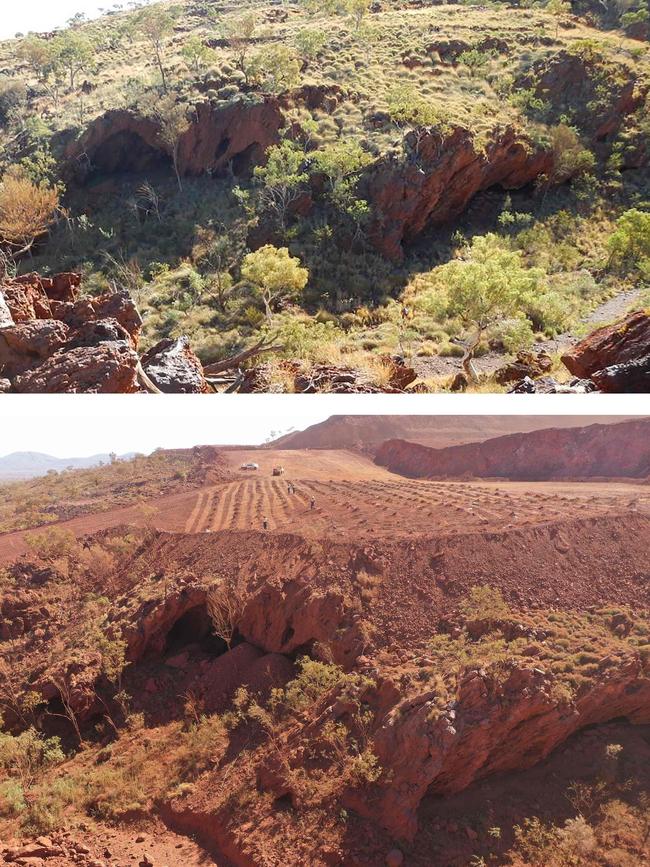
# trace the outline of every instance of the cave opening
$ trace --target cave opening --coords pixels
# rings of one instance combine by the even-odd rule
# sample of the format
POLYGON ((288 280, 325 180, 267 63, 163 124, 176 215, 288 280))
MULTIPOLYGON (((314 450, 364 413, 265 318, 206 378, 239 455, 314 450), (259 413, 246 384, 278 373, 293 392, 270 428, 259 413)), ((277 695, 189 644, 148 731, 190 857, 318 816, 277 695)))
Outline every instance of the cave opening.
POLYGON ((224 136, 220 141, 215 151, 215 160, 219 160, 224 157, 228 150, 230 146, 230 139, 228 136, 224 136))
POLYGON ((120 174, 141 174, 147 172, 171 171, 173 167, 171 157, 163 150, 150 145, 136 132, 126 130, 109 137, 91 154, 92 176, 120 174))
POLYGON ((170 655, 177 654, 192 644, 198 646, 203 653, 216 657, 220 656, 228 651, 228 646, 225 641, 214 633, 210 616, 205 605, 197 605, 184 613, 172 626, 166 636, 163 652, 170 655))
POLYGON ((258 144, 254 142, 242 151, 234 156, 232 160, 232 171, 235 176, 240 177, 251 173, 254 165, 259 161, 259 148, 258 144))

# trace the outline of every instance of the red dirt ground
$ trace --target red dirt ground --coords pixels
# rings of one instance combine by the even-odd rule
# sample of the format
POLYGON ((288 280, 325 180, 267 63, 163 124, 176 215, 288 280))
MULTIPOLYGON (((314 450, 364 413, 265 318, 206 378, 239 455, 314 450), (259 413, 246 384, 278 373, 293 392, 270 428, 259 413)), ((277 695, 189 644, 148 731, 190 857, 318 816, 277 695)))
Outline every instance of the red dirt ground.
MULTIPOLYGON (((378 536, 405 537, 423 534, 452 535, 509 529, 590 516, 596 517, 623 511, 650 514, 650 490, 647 485, 627 483, 543 482, 538 483, 446 482, 403 479, 376 465, 362 455, 350 451, 233 449, 223 452, 237 480, 147 501, 158 510, 149 517, 136 505, 76 518, 56 525, 81 536, 123 524, 155 527, 163 531, 195 533, 228 529, 260 530, 265 517, 270 531, 298 533, 307 537, 327 537, 344 541, 368 541, 378 536), (257 471, 239 470, 240 464, 252 461, 260 464, 257 471), (274 478, 271 473, 273 466, 283 466, 285 475, 274 478), (288 482, 295 484, 295 493, 288 494, 288 482), (309 508, 313 496, 316 508, 309 508)), ((0 535, 0 563, 10 561, 26 551, 25 532, 0 535)))
MULTIPOLYGON (((486 584, 501 590, 506 600, 517 610, 587 609, 591 605, 617 604, 646 609, 650 603, 650 487, 624 482, 552 482, 534 483, 410 480, 392 474, 353 451, 230 449, 223 453, 235 479, 156 500, 157 514, 147 517, 140 507, 123 508, 60 523, 80 536, 121 524, 148 525, 161 529, 123 570, 130 579, 120 616, 131 623, 139 643, 129 687, 137 708, 160 724, 180 713, 178 697, 200 680, 213 701, 210 712, 223 710, 237 685, 246 681, 235 664, 239 660, 255 685, 259 667, 273 665, 279 684, 289 677, 291 652, 320 639, 323 622, 334 636, 346 616, 338 601, 358 598, 373 635, 371 651, 379 665, 407 665, 418 658, 441 620, 452 614, 472 586, 486 584), (196 645, 166 646, 160 654, 147 656, 160 633, 172 628, 164 613, 191 601, 202 576, 217 575, 254 582, 260 591, 258 608, 242 626, 245 642, 213 660, 196 645), (149 582, 153 592, 165 594, 152 609, 154 596, 139 604, 137 591, 149 582), (258 462, 258 471, 240 470, 241 463, 258 462), (284 475, 272 477, 273 466, 284 466, 284 475), (167 598, 167 582, 178 589, 167 598), (288 482, 295 484, 296 493, 288 494, 288 482), (260 529, 265 517, 270 531, 260 529)), ((406 863, 412 867, 462 867, 475 853, 490 851, 489 829, 535 813, 537 793, 543 789, 554 794, 541 800, 550 820, 572 815, 561 800, 571 776, 589 777, 595 753, 610 742, 629 744, 629 752, 645 761, 648 754, 647 731, 616 722, 595 731, 586 730, 531 771, 492 777, 441 803, 431 795, 421 804, 421 830, 406 863)), ((205 851, 191 837, 205 818, 200 809, 187 827, 174 826, 180 837, 154 816, 134 817, 134 824, 113 828, 92 825, 75 827, 68 838, 54 840, 66 854, 44 862, 57 867, 75 863, 93 867, 114 867, 144 863, 145 852, 155 867, 229 866, 226 859, 205 851), (69 840, 91 849, 79 858, 69 840)), ((13 558, 26 547, 23 533, 0 536, 0 560, 13 558)), ((198 791, 193 809, 215 796, 215 787, 198 791)))

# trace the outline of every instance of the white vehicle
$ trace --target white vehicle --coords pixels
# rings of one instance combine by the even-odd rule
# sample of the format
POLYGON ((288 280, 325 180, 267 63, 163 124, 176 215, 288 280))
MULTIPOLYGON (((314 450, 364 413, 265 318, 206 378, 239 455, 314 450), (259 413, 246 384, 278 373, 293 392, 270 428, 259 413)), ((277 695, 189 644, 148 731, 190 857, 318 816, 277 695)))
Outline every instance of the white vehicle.
POLYGON ((252 462, 247 462, 249 463, 243 463, 240 467, 241 470, 258 470, 260 466, 256 463, 252 462))

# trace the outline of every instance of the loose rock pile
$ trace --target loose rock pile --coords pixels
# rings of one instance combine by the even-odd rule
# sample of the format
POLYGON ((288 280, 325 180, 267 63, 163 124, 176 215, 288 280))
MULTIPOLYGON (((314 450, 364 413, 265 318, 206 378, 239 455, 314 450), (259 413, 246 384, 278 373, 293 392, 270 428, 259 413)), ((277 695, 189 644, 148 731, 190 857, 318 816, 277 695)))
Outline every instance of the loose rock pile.
MULTIPOLYGON (((290 386, 289 390, 298 393, 315 393, 319 392, 336 393, 403 393, 417 378, 415 371, 404 363, 403 359, 396 356, 392 357, 386 356, 384 360, 386 367, 388 381, 384 384, 378 385, 372 382, 369 376, 360 370, 349 366, 327 364, 305 365, 293 360, 281 362, 280 369, 290 386)), ((273 391, 274 387, 271 378, 272 368, 268 365, 261 365, 247 371, 239 392, 246 393, 273 391)))

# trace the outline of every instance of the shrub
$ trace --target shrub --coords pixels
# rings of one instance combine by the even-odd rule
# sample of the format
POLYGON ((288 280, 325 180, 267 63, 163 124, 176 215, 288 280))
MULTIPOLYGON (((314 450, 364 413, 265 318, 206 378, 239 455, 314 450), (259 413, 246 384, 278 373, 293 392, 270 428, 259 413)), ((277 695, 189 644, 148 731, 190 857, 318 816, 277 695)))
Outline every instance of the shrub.
POLYGON ((616 229, 610 237, 608 242, 609 254, 609 265, 613 267, 643 270, 650 273, 650 212, 634 209, 630 209, 623 213, 616 221, 616 229))
POLYGON ((6 173, 0 184, 0 243, 8 246, 15 256, 21 255, 29 251, 37 239, 46 233, 59 206, 59 191, 45 183, 37 184, 33 182, 20 170, 14 170, 6 173))
POLYGON ((511 613, 510 609, 504 599, 500 590, 486 585, 474 585, 459 607, 465 618, 469 620, 498 620, 508 617, 511 613))

